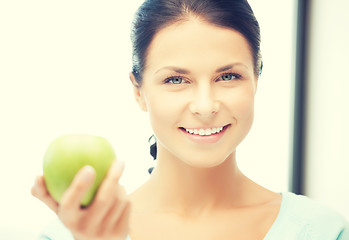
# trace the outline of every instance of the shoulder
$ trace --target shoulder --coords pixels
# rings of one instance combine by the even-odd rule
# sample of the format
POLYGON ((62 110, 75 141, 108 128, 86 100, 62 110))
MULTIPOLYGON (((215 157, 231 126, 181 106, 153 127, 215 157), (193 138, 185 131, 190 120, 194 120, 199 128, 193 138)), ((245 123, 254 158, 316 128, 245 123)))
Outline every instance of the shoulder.
POLYGON ((337 212, 303 195, 297 195, 293 193, 288 192, 283 194, 284 199, 286 207, 290 216, 298 220, 307 222, 312 223, 331 223, 335 225, 339 225, 347 223, 344 217, 337 212))
POLYGON ((331 209, 322 205, 319 203, 305 196, 287 192, 288 193, 283 193, 283 199, 279 215, 281 224, 280 223, 280 228, 293 229, 297 232, 298 236, 304 236, 305 240, 309 238, 314 239, 349 239, 349 236, 342 238, 343 236, 348 234, 349 228, 348 222, 343 216, 331 209))
POLYGON ((39 240, 63 240, 72 240, 74 239, 70 231, 65 227, 61 221, 57 218, 57 219, 48 224, 42 231, 40 234, 39 240))

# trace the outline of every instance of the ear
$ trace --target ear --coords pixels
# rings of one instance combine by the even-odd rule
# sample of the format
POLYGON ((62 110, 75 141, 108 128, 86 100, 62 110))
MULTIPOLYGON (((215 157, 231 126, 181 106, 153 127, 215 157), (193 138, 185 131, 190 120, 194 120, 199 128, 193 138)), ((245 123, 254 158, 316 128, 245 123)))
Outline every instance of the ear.
POLYGON ((139 84, 136 80, 134 74, 131 72, 129 75, 131 81, 133 85, 133 89, 135 98, 141 109, 146 112, 147 110, 147 108, 144 96, 142 87, 139 84))

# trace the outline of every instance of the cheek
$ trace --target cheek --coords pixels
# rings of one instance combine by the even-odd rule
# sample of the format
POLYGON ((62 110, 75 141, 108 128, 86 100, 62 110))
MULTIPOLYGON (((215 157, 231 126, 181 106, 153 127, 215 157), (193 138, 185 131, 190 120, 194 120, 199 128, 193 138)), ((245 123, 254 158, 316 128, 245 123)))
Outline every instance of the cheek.
POLYGON ((243 89, 243 88, 238 90, 225 99, 224 101, 235 119, 239 124, 245 124, 249 125, 252 123, 254 114, 254 92, 250 89, 243 89))
POLYGON ((186 98, 183 96, 178 96, 181 94, 175 93, 163 93, 159 92, 155 92, 151 94, 147 97, 147 102, 148 110, 150 118, 154 131, 165 126, 169 126, 171 125, 175 126, 178 121, 181 114, 185 109, 186 104, 185 101, 186 98))
POLYGON ((228 98, 227 98, 225 102, 230 104, 226 104, 229 112, 230 117, 232 117, 232 122, 231 135, 230 139, 232 140, 228 144, 230 149, 235 149, 245 138, 251 129, 253 123, 254 115, 254 93, 246 89, 242 89, 237 91, 232 95, 228 98))

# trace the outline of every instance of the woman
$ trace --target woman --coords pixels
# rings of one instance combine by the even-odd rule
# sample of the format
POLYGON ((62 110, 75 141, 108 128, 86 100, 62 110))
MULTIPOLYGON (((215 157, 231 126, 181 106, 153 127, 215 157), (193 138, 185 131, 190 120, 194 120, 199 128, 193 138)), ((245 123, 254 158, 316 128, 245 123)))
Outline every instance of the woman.
POLYGON ((64 226, 55 226, 43 234, 44 239, 69 239, 61 234, 70 233, 75 240, 90 239, 154 239, 288 239, 349 239, 347 222, 338 215, 302 196, 297 196, 291 193, 276 193, 264 188, 247 178, 239 169, 236 162, 236 148, 249 132, 253 121, 254 99, 262 67, 259 26, 247 1, 241 0, 146 0, 136 14, 132 30, 133 52, 133 69, 130 75, 136 99, 141 109, 148 112, 156 140, 156 153, 157 165, 148 181, 128 197, 118 183, 124 166, 117 161, 111 168, 91 206, 85 209, 80 209, 80 200, 93 181, 95 172, 89 166, 81 170, 59 204, 50 197, 45 188, 43 177, 38 177, 32 193, 56 212, 64 226))

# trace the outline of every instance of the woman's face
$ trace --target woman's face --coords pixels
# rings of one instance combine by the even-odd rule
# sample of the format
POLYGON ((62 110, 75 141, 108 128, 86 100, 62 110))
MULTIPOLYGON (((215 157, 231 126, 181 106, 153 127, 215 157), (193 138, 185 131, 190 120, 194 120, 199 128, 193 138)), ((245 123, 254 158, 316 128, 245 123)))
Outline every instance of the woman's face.
POLYGON ((247 40, 238 32, 231 29, 221 28, 196 19, 171 25, 163 29, 156 34, 149 48, 141 87, 135 89, 136 98, 142 109, 149 112, 151 122, 157 142, 159 157, 174 158, 196 167, 210 167, 217 166, 233 153, 240 142, 244 139, 251 127, 253 121, 254 105, 254 99, 257 83, 257 78, 254 72, 253 60, 247 40))

